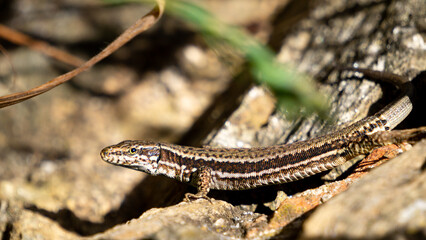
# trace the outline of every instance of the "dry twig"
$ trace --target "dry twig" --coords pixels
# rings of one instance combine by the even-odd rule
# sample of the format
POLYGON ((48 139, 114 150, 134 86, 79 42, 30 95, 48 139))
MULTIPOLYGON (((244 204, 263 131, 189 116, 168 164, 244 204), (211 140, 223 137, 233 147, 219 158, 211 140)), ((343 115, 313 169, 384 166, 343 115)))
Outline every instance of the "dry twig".
POLYGON ((141 18, 111 43, 102 51, 83 64, 79 67, 71 71, 57 77, 41 85, 27 91, 15 93, 0 97, 0 108, 2 108, 19 103, 48 91, 57 86, 68 81, 82 72, 85 71, 101 60, 108 56, 133 38, 148 29, 157 22, 164 12, 165 2, 164 0, 156 0, 157 4, 151 11, 141 18))

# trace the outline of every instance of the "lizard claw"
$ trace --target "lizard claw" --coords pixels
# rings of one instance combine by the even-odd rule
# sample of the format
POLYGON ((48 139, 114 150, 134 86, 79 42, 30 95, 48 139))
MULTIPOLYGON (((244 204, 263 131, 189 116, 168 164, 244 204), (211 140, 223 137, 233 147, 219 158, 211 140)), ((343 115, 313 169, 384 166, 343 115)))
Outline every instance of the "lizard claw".
POLYGON ((190 193, 186 193, 184 198, 183 201, 186 202, 190 202, 194 201, 198 199, 203 199, 208 200, 211 204, 213 199, 199 192, 200 193, 194 194, 190 193))

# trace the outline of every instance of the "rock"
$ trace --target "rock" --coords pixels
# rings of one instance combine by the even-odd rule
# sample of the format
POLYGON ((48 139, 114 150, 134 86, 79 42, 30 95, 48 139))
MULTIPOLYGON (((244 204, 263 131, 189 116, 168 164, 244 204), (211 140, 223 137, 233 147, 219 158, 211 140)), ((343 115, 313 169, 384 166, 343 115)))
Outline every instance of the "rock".
POLYGON ((138 218, 130 221, 125 224, 117 226, 101 234, 93 236, 93 239, 196 239, 220 239, 225 237, 236 238, 243 238, 247 229, 262 227, 267 223, 266 218, 259 214, 244 211, 224 201, 211 200, 211 201, 200 199, 189 203, 185 202, 166 208, 151 209, 138 218))
POLYGON ((0 201, 0 237, 3 239, 58 239, 71 240, 80 239, 80 237, 76 234, 66 230, 55 221, 32 211, 27 210, 13 204, 10 204, 6 201, 0 201))
POLYGON ((405 153, 374 170, 354 184, 345 192, 337 196, 316 210, 308 219, 303 226, 303 233, 300 239, 421 239, 426 239, 426 173, 425 169, 426 163, 426 139, 417 144, 409 151, 405 153))

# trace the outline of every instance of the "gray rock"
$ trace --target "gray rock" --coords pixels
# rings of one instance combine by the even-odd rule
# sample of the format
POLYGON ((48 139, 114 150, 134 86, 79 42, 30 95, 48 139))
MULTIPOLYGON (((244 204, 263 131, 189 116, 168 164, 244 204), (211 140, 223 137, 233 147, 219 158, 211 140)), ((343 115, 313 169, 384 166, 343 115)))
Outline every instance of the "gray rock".
POLYGON ((185 202, 170 207, 164 208, 152 209, 146 212, 140 217, 118 226, 101 234, 93 236, 93 239, 162 239, 166 240, 181 239, 210 239, 243 238, 247 229, 265 226, 267 221, 262 215, 244 211, 226 202, 214 200, 210 201, 201 199, 189 203, 185 202))
POLYGON ((358 239, 371 238, 376 239, 380 238, 393 239, 417 239, 426 238, 426 173, 425 169, 426 163, 426 140, 423 140, 407 152, 374 170, 354 184, 345 192, 337 196, 316 210, 303 225, 303 233, 301 239, 329 239, 333 238, 358 239))

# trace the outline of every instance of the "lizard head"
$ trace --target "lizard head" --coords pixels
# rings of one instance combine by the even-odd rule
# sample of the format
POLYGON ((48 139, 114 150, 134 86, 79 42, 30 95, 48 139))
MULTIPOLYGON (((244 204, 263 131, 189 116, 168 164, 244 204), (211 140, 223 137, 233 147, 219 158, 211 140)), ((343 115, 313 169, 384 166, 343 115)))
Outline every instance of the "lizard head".
POLYGON ((159 144, 153 142, 147 141, 135 141, 127 140, 114 145, 110 146, 103 149, 100 154, 102 159, 107 162, 116 165, 142 171, 154 175, 156 175, 158 163, 160 156, 160 148, 159 144))

